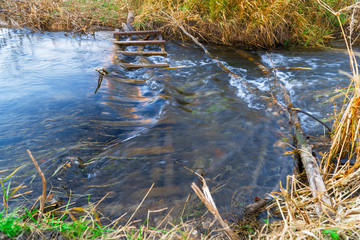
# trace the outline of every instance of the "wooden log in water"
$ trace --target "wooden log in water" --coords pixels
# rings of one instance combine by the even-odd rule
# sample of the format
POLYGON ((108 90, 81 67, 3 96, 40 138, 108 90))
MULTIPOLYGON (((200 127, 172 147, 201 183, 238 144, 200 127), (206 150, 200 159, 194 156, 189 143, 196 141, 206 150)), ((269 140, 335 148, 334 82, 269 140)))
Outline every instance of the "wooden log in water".
POLYGON ((126 63, 122 63, 123 66, 127 68, 133 68, 135 69, 147 67, 169 67, 169 64, 165 63, 153 64, 134 64, 126 63))
POLYGON ((320 200, 316 205, 316 212, 320 217, 323 212, 330 216, 334 216, 334 212, 332 204, 328 193, 321 174, 318 164, 316 160, 312 154, 312 148, 308 143, 302 129, 300 124, 300 120, 296 112, 289 108, 289 112, 291 116, 291 122, 293 126, 294 132, 294 136, 296 140, 296 146, 300 156, 302 164, 303 164, 307 178, 313 197, 320 200))
POLYGON ((164 45, 166 43, 165 40, 145 40, 127 41, 120 41, 114 40, 116 41, 112 41, 116 44, 124 46, 139 45, 164 45))
POLYGON ((119 51, 119 53, 126 55, 138 55, 149 56, 158 55, 163 56, 167 56, 167 52, 153 51, 119 51))
POLYGON ((157 34, 161 34, 161 31, 159 30, 149 30, 145 31, 134 31, 114 32, 114 37, 118 36, 122 36, 137 35, 146 35, 157 34))

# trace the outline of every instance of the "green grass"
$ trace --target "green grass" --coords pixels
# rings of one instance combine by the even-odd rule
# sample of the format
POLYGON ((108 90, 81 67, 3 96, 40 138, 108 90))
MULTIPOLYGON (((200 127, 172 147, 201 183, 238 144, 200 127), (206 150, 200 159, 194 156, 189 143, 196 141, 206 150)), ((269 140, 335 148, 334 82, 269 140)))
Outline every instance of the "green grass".
POLYGON ((60 217, 56 217, 56 213, 50 213, 44 214, 40 220, 37 219, 37 209, 31 212, 27 209, 18 208, 7 214, 5 208, 0 214, 0 232, 12 238, 24 234, 25 235, 36 234, 40 236, 49 232, 54 232, 67 238, 68 239, 98 239, 115 230, 110 228, 102 227, 92 219, 88 217, 86 218, 83 216, 76 219, 70 213, 64 214, 60 217))
POLYGON ((22 218, 17 213, 17 211, 14 211, 9 214, 6 213, 5 208, 0 214, 0 232, 1 232, 11 238, 15 237, 19 235, 24 232, 29 232, 30 227, 27 227, 21 224, 22 218))
POLYGON ((107 234, 114 231, 116 231, 108 226, 102 227, 95 208, 89 203, 88 208, 84 209, 78 207, 70 208, 70 200, 64 208, 54 211, 49 211, 39 215, 39 209, 28 209, 24 207, 18 207, 12 211, 9 206, 9 202, 13 199, 23 196, 29 192, 22 193, 18 193, 22 186, 12 187, 11 177, 25 165, 22 165, 5 177, 0 179, 3 197, 2 198, 4 207, 0 213, 0 232, 9 237, 14 238, 22 234, 26 236, 33 234, 38 234, 39 236, 47 232, 55 232, 69 239, 98 239, 107 234))

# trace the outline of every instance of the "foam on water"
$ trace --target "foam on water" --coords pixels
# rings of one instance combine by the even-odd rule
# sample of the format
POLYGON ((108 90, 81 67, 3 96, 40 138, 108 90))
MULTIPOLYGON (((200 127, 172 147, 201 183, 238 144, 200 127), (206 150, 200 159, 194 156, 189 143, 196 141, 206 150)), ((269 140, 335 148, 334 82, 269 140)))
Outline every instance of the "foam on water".
POLYGON ((247 86, 247 85, 246 81, 242 78, 238 77, 235 77, 231 75, 230 82, 229 80, 230 85, 236 87, 237 89, 237 93, 236 91, 237 96, 247 103, 249 108, 260 110, 264 108, 264 105, 258 102, 258 100, 256 96, 252 93, 251 92, 247 86))
POLYGON ((149 59, 149 60, 156 64, 164 63, 169 61, 169 59, 165 57, 161 56, 151 56, 147 58, 149 59))
MULTIPOLYGON (((318 122, 312 118, 304 114, 300 113, 298 115, 302 124, 302 128, 308 133, 313 133, 311 132, 315 129, 320 129, 318 128, 323 126, 318 122)), ((321 119, 321 114, 320 112, 316 112, 306 111, 306 112, 319 119, 321 119)))
POLYGON ((171 67, 187 66, 195 66, 198 64, 194 61, 185 59, 186 60, 176 61, 172 61, 171 63, 171 67))
POLYGON ((253 85, 258 89, 265 92, 266 91, 270 91, 269 80, 266 78, 260 78, 256 80, 246 80, 253 85))
POLYGON ((303 61, 303 59, 299 57, 291 57, 285 56, 281 54, 277 53, 270 53, 268 54, 262 54, 261 57, 261 61, 270 68, 277 67, 285 67, 289 66, 289 63, 293 64, 294 63, 302 63, 303 61))
POLYGON ((155 80, 149 80, 148 79, 147 84, 152 91, 155 91, 160 92, 163 88, 164 87, 163 83, 161 83, 155 80))

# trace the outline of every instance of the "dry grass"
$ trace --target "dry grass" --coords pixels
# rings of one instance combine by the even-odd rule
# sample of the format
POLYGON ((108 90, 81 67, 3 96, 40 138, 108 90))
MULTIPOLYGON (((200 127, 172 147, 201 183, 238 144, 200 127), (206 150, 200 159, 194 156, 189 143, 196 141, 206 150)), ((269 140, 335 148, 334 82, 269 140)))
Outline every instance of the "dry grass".
POLYGON ((126 19, 126 6, 122 0, 107 1, 85 0, 4 0, 0 5, 2 9, 6 10, 8 14, 8 17, 13 25, 21 27, 29 27, 35 30, 50 30, 61 31, 66 30, 87 32, 95 28, 102 26, 109 26, 113 28, 120 25, 116 24, 126 19))
MULTIPOLYGON (((20 188, 11 189, 9 179, 14 175, 18 169, 7 177, 1 180, 1 185, 4 192, 3 199, 7 209, 0 212, 0 238, 7 236, 11 238, 26 239, 97 239, 160 239, 224 239, 225 234, 221 232, 203 234, 198 231, 199 220, 194 220, 186 222, 180 221, 176 224, 171 222, 170 214, 173 210, 164 209, 149 211, 146 221, 133 218, 140 207, 154 186, 150 188, 137 208, 129 217, 125 214, 114 220, 110 224, 104 225, 101 223, 110 221, 97 210, 99 205, 107 196, 106 194, 101 200, 94 204, 90 203, 85 207, 74 207, 70 200, 65 206, 60 206, 54 201, 52 205, 44 206, 43 199, 40 203, 40 209, 33 208, 29 209, 21 207, 11 211, 8 207, 8 203, 10 199, 22 196, 27 193, 19 194, 13 194, 20 188), (161 212, 167 213, 160 223, 155 226, 149 225, 151 213, 161 212), (126 223, 123 222, 127 219, 126 223)), ((51 195, 50 193, 47 200, 51 200, 51 195)), ((39 174, 42 175, 40 169, 39 174)))
POLYGON ((309 187, 300 182, 296 176, 289 176, 286 189, 282 189, 280 193, 274 195, 276 202, 272 207, 278 208, 283 220, 269 225, 264 225, 262 229, 255 235, 260 238, 269 239, 360 239, 360 225, 359 221, 360 215, 360 199, 358 196, 360 185, 360 168, 350 174, 346 173, 348 169, 344 168, 338 171, 339 176, 331 178, 325 182, 327 188, 331 193, 331 197, 336 210, 335 217, 325 216, 318 218, 315 211, 317 199, 312 198, 311 191, 309 187))
MULTIPOLYGON (((1 7, 9 12, 13 22, 21 26, 28 26, 41 30, 53 29, 86 31, 93 26, 119 26, 125 19, 128 9, 134 9, 137 14, 134 24, 137 29, 162 28, 170 35, 181 37, 181 31, 177 30, 179 23, 189 32, 206 41, 227 44, 238 44, 244 46, 269 47, 283 44, 287 42, 316 45, 325 43, 334 31, 334 26, 338 26, 344 36, 347 34, 342 27, 344 23, 350 27, 349 34, 356 32, 357 14, 357 5, 346 6, 350 1, 286 1, 257 1, 231 0, 227 1, 203 0, 166 1, 154 0, 134 1, 116 0, 111 1, 79 0, 59 1, 39 0, 2 0, 1 7), (176 20, 170 18, 161 12, 166 13, 176 20), (318 6, 324 7, 319 11, 318 6)), ((335 210, 335 216, 325 215, 318 217, 316 213, 317 198, 313 198, 310 188, 295 176, 289 176, 285 188, 282 188, 280 193, 273 193, 276 202, 270 207, 276 207, 283 221, 265 225, 255 233, 254 238, 277 239, 360 239, 360 146, 360 82, 356 55, 352 48, 353 39, 351 37, 344 37, 348 49, 352 74, 348 93, 345 99, 343 108, 336 115, 331 149, 322 162, 322 170, 326 178, 324 182, 335 210), (341 165, 340 159, 348 158, 347 164, 341 165)), ((192 224, 184 223, 177 225, 166 224, 153 228, 135 225, 130 219, 128 223, 119 227, 117 220, 108 226, 112 231, 100 237, 106 239, 111 238, 116 239, 128 237, 143 239, 191 239, 195 230, 192 224)), ((86 217, 81 221, 95 225, 98 221, 94 208, 84 211, 86 217)), ((67 215, 71 216, 72 212, 66 211, 67 215)))
MULTIPOLYGON (((316 214, 316 208, 319 198, 313 198, 310 188, 299 180, 299 176, 289 176, 287 180, 286 187, 281 189, 281 193, 273 193, 276 202, 269 208, 274 207, 278 209, 278 213, 282 220, 269 225, 264 225, 256 234, 256 238, 271 239, 360 239, 360 163, 359 159, 360 121, 359 115, 360 101, 360 91, 358 67, 356 57, 352 47, 351 37, 345 35, 345 31, 342 31, 347 46, 350 59, 350 68, 352 72, 350 85, 342 108, 340 112, 335 114, 337 118, 334 124, 334 133, 332 137, 332 145, 329 153, 324 156, 322 162, 322 169, 326 190, 329 194, 334 208, 334 213, 329 215, 325 214, 319 217, 316 214), (347 159, 345 164, 340 164, 340 159, 347 159)), ((320 4, 338 18, 338 20, 341 24, 340 13, 345 11, 356 12, 359 5, 352 5, 336 11, 322 1, 318 0, 320 4)), ((354 17, 350 21, 355 21, 354 17)))
MULTIPOLYGON (((140 29, 162 28, 166 32, 168 37, 187 38, 178 29, 178 23, 182 23, 188 32, 204 41, 221 44, 234 45, 246 47, 254 47, 267 48, 282 45, 295 44, 318 46, 325 44, 337 32, 341 32, 336 18, 322 9, 316 1, 280 0, 271 0, 267 1, 257 0, 230 0, 224 1, 212 0, 89 0, 1 0, 0 8, 5 9, 12 23, 19 26, 25 26, 39 30, 68 30, 88 32, 103 26, 120 29, 121 23, 125 21, 128 10, 134 10, 136 17, 134 22, 135 28, 140 29), (176 19, 176 23, 171 19, 165 16, 162 11, 176 19)), ((353 0, 326 0, 330 6, 339 9, 351 3, 353 0)), ((346 11, 339 15, 341 22, 349 25, 349 15, 346 11)))
MULTIPOLYGON (((154 183, 149 189, 136 209, 129 217, 125 214, 112 221, 110 224, 103 225, 102 222, 111 222, 97 210, 99 205, 109 195, 107 194, 95 204, 89 202, 86 207, 76 207, 70 201, 65 205, 63 205, 52 198, 54 194, 47 194, 45 178, 37 162, 30 151, 31 150, 27 150, 30 157, 38 172, 42 180, 42 194, 30 209, 19 207, 15 209, 9 209, 9 201, 15 198, 21 197, 30 192, 18 193, 20 189, 26 188, 26 186, 11 187, 11 178, 22 166, 16 169, 5 178, 0 178, 1 187, 3 192, 3 200, 4 208, 0 213, 0 238, 7 236, 11 238, 26 239, 106 239, 197 239, 226 239, 225 232, 233 238, 231 239, 237 239, 237 237, 222 219, 218 212, 214 203, 210 206, 216 209, 215 218, 220 221, 222 227, 227 227, 224 232, 220 229, 212 226, 210 231, 199 232, 203 218, 195 219, 185 222, 180 219, 175 224, 170 215, 173 209, 148 210, 147 218, 142 220, 134 218, 136 214, 153 188, 154 183), (164 218, 154 226, 150 225, 150 214, 164 212, 164 218), (36 207, 40 198, 39 208, 36 207)), ((203 192, 212 199, 208 187, 203 192)), ((194 183, 192 188, 196 187, 200 191, 194 183)), ((206 187, 206 183, 204 179, 203 180, 206 187)))
MULTIPOLYGON (((221 44, 232 44, 242 46, 248 46, 266 48, 282 45, 291 44, 322 45, 331 38, 335 28, 339 29, 337 23, 334 19, 330 19, 324 10, 318 9, 319 5, 314 1, 292 1, 282 0, 260 1, 236 0, 225 1, 207 0, 197 0, 191 1, 145 1, 142 9, 138 12, 139 16, 136 21, 141 22, 145 19, 150 21, 143 21, 146 23, 152 23, 151 27, 158 22, 167 32, 172 33, 176 36, 180 34, 177 30, 177 24, 159 15, 159 11, 165 11, 177 20, 177 22, 182 22, 190 33, 206 41, 221 44)), ((328 1, 338 8, 345 6, 351 1, 328 1)), ((346 21, 346 15, 342 14, 342 21, 346 21)))

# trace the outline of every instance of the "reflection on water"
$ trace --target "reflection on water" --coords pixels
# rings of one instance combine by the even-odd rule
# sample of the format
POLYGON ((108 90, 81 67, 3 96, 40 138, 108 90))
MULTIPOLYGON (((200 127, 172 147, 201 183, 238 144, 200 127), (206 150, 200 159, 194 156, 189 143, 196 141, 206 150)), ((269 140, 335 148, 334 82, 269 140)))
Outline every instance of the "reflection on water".
MULTIPOLYGON (((230 48, 220 47, 211 49, 230 69, 243 77, 235 79, 224 72, 195 46, 184 46, 174 43, 166 45, 169 55, 166 59, 174 69, 140 69, 126 72, 117 65, 118 56, 116 47, 109 41, 111 33, 98 33, 94 36, 66 36, 62 33, 39 34, 25 31, 2 29, 0 33, 0 107, 0 159, 3 169, 11 169, 30 161, 25 150, 30 149, 39 161, 55 195, 66 200, 69 196, 79 204, 87 203, 89 194, 92 201, 100 200, 106 193, 110 195, 101 203, 102 210, 108 217, 117 217, 136 208, 151 185, 156 183, 144 205, 144 209, 176 208, 175 212, 181 211, 191 190, 190 184, 197 180, 194 174, 183 166, 199 172, 206 177, 211 188, 216 190, 213 195, 220 209, 237 209, 242 204, 251 202, 254 196, 261 196, 275 188, 279 181, 292 171, 292 161, 290 157, 281 155, 287 150, 281 148, 280 140, 287 136, 286 116, 279 112, 271 100, 269 92, 273 88, 273 95, 281 95, 275 86, 276 80, 285 85, 293 100, 294 105, 307 111, 320 118, 330 112, 331 103, 323 103, 327 98, 326 93, 340 85, 347 86, 348 80, 337 73, 338 69, 347 70, 347 59, 342 50, 322 51, 310 50, 288 51, 275 51, 267 55, 264 51, 251 52, 252 60, 230 48), (256 62, 269 67, 305 67, 313 70, 278 69, 276 78, 272 75, 266 76, 256 62), (110 74, 106 76, 98 93, 94 94, 98 76, 94 69, 101 66, 106 67, 110 74)), ((40 180, 30 164, 13 177, 16 183, 24 182, 34 191, 33 196, 39 195, 40 180)), ((322 127, 306 116, 302 116, 304 127, 314 133, 322 133, 322 127)), ((151 57, 151 61, 163 61, 162 57, 151 57)))

